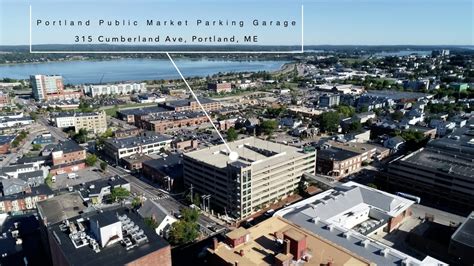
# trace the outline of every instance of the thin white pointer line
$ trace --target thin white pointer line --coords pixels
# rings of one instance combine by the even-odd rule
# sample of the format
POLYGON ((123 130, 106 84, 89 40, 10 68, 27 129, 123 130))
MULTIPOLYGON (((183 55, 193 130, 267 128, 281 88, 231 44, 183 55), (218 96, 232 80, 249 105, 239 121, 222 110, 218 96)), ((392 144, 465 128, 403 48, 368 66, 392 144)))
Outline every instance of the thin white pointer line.
POLYGON ((32 52, 32 7, 33 6, 29 5, 29 48, 31 54, 32 52))
POLYGON ((182 79, 200 107, 206 116, 217 133, 223 142, 227 149, 230 155, 231 151, 232 152, 228 144, 223 137, 215 125, 207 112, 200 102, 198 98, 193 91, 187 81, 184 77, 172 58, 168 52, 166 54, 182 79))
POLYGON ((304 7, 305 6, 301 5, 301 52, 304 53, 304 7))

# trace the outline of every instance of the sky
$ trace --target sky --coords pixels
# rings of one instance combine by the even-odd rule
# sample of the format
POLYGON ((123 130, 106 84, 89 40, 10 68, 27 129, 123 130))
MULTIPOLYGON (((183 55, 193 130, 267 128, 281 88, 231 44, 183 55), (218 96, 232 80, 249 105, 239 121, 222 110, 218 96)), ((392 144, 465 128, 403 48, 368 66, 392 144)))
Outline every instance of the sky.
MULTIPOLYGON (((252 28, 253 33, 263 36, 264 44, 281 45, 301 45, 301 5, 304 5, 304 45, 474 45, 474 0, 468 0, 262 0, 258 1, 252 0, 154 0, 106 0, 98 1, 86 0, 82 1, 74 0, 0 0, 0 45, 23 45, 29 43, 29 5, 33 8, 33 20, 82 19, 129 19, 143 21, 147 19, 213 19, 227 18, 231 20, 244 20, 249 21, 254 18, 261 20, 297 20, 297 26, 292 28, 252 28)), ((50 43, 72 43, 75 35, 96 35, 155 36, 159 29, 151 27, 123 27, 101 28, 93 26, 89 28, 47 27, 33 27, 32 34, 33 44, 50 43)), ((160 31, 160 34, 193 35, 199 29, 206 35, 213 34, 228 36, 235 34, 247 34, 250 28, 222 28, 205 30, 188 27, 160 31)))

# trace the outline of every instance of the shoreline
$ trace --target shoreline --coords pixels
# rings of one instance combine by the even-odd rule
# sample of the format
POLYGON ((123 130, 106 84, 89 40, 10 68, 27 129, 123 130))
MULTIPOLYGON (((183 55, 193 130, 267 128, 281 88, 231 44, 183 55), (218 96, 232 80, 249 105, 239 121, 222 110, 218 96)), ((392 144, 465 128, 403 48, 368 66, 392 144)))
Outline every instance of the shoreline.
MULTIPOLYGON (((239 60, 233 59, 214 59, 206 57, 202 58, 180 58, 176 60, 194 61, 223 62, 257 62, 261 61, 263 62, 268 61, 273 62, 280 63, 277 69, 271 70, 262 70, 267 72, 272 75, 277 75, 282 74, 286 72, 294 66, 297 62, 294 60, 287 60, 279 58, 274 60, 264 59, 259 60, 243 59, 239 60)), ((139 60, 168 61, 167 59, 149 58, 113 58, 109 59, 73 59, 61 61, 35 62, 22 63, 0 64, 0 67, 4 66, 6 67, 18 65, 18 66, 25 65, 35 65, 55 63, 59 63, 64 62, 64 63, 77 62, 103 62, 129 60, 139 60)), ((143 82, 157 80, 166 80, 169 78, 163 78, 159 79, 129 80, 120 80, 107 82, 102 84, 111 84, 130 81, 139 82, 143 82)), ((208 75, 216 75, 220 73, 224 75, 232 73, 250 73, 257 72, 260 70, 249 71, 218 71, 208 75)), ((24 80, 28 80, 28 78, 15 78, 6 76, 4 77, 0 77, 0 79, 8 78, 19 81, 24 80)), ((90 84, 83 82, 83 83, 74 84, 76 85, 90 84)), ((201 77, 207 76, 206 74, 201 77)))
MULTIPOLYGON (((87 62, 101 62, 117 60, 159 60, 168 61, 168 58, 162 58, 134 57, 119 57, 115 58, 107 58, 99 59, 87 58, 83 58, 60 60, 55 60, 40 62, 26 62, 4 63, 0 63, 0 66, 9 66, 31 64, 47 64, 51 63, 74 62, 82 61, 87 62)), ((249 59, 227 58, 217 58, 206 56, 201 57, 196 57, 198 58, 190 57, 177 57, 176 60, 202 61, 233 61, 237 62, 254 61, 287 61, 290 59, 280 58, 260 58, 262 59, 256 58, 249 59)))

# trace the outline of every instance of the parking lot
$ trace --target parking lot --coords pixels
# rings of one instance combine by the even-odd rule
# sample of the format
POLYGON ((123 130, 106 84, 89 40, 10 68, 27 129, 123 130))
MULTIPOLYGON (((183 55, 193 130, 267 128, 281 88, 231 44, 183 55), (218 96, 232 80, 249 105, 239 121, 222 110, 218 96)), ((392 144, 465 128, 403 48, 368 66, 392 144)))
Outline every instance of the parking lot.
POLYGON ((98 170, 98 169, 94 167, 90 167, 90 168, 80 170, 76 172, 77 176, 76 178, 70 179, 67 174, 61 174, 56 176, 56 180, 52 185, 53 190, 58 189, 64 189, 70 186, 78 185, 82 183, 85 183, 103 178, 106 176, 98 170))

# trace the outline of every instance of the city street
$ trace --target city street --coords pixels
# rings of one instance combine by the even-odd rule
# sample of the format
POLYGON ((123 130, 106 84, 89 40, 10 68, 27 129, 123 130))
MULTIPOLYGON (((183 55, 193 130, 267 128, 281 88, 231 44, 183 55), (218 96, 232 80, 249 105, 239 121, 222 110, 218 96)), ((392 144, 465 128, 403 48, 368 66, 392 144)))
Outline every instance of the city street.
POLYGON ((32 145, 32 142, 37 136, 46 131, 46 128, 40 125, 36 124, 33 124, 26 127, 25 130, 29 131, 29 132, 28 136, 24 140, 24 144, 20 145, 20 146, 16 152, 13 152, 5 155, 5 158, 1 161, 0 162, 0 167, 2 167, 8 165, 8 164, 16 162, 17 159, 22 157, 23 155, 28 153, 31 149, 32 145))
POLYGON ((39 123, 45 126, 50 133, 51 133, 53 137, 60 141, 63 141, 67 139, 68 135, 59 128, 51 126, 46 118, 42 116, 38 116, 37 121, 39 123))
MULTIPOLYGON (((108 167, 107 170, 113 174, 118 175, 126 180, 131 184, 131 188, 132 192, 145 197, 158 203, 164 207, 169 213, 173 215, 180 212, 180 210, 186 207, 188 207, 179 202, 171 196, 165 191, 152 186, 135 177, 131 175, 125 171, 119 168, 113 167, 108 167)), ((208 236, 212 235, 216 233, 215 231, 220 232, 227 228, 218 224, 214 221, 203 214, 200 214, 198 221, 199 226, 202 233, 208 236), (214 231, 209 229, 208 226, 214 226, 216 230, 214 231)))

